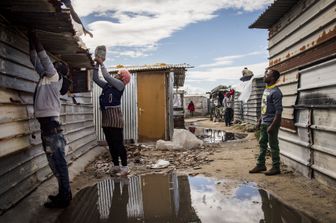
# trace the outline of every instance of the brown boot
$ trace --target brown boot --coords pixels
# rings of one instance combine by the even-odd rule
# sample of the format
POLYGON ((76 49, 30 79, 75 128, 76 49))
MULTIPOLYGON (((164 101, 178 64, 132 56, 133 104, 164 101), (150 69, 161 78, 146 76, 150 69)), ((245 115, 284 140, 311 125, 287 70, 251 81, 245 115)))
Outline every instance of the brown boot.
POLYGON ((271 169, 264 173, 267 177, 268 176, 277 175, 281 173, 280 168, 272 167, 271 169))
POLYGON ((266 167, 267 166, 257 166, 259 165, 256 166, 252 169, 248 172, 250 173, 259 173, 267 170, 266 167))

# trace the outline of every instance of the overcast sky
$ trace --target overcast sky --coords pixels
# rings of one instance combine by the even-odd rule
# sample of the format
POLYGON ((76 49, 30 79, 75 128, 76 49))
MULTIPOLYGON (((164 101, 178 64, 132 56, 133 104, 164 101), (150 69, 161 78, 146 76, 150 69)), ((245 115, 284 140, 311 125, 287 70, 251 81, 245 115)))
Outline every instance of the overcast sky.
POLYGON ((174 64, 187 63, 196 67, 187 72, 185 87, 189 94, 196 93, 204 93, 219 85, 238 85, 242 68, 247 67, 257 74, 263 73, 267 63, 267 30, 247 29, 251 25, 273 0, 143 0, 139 1, 125 0, 120 1, 112 0, 72 0, 74 8, 87 28, 93 33, 94 39, 84 35, 83 40, 92 52, 97 45, 104 45, 108 46, 107 66, 113 66, 118 64, 129 65, 138 65, 160 63, 174 64))

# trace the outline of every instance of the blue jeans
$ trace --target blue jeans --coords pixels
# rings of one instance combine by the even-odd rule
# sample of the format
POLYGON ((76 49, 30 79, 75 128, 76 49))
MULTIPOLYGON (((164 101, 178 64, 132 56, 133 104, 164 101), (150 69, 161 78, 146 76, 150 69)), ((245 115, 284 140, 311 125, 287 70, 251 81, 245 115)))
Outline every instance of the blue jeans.
POLYGON ((58 181, 59 189, 59 195, 66 200, 69 196, 71 191, 67 163, 65 157, 65 152, 64 150, 66 143, 65 139, 62 133, 56 133, 48 135, 43 135, 43 132, 41 136, 44 150, 46 154, 50 168, 58 181))

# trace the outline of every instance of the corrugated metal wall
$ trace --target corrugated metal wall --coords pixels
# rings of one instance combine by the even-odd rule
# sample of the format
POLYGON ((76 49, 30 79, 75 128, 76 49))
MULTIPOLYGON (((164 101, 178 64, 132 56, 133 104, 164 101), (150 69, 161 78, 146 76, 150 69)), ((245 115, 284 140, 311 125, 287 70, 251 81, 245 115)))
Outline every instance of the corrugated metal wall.
POLYGON ((336 68, 336 59, 329 61, 300 71, 300 82, 298 106, 305 112, 307 113, 308 120, 307 131, 307 138, 312 139, 309 143, 310 147, 311 167, 313 170, 313 176, 319 180, 328 184, 329 178, 336 180, 336 153, 335 149, 336 141, 336 82, 335 74, 336 68))
POLYGON ((284 96, 283 100, 284 110, 282 117, 282 126, 279 134, 280 150, 284 162, 298 170, 306 176, 313 177, 324 183, 335 183, 336 177, 335 155, 334 148, 336 144, 335 139, 335 113, 336 85, 334 73, 336 68, 334 56, 336 55, 336 2, 332 0, 317 1, 313 0, 300 1, 269 30, 269 41, 270 63, 271 68, 278 69, 282 74, 278 84, 284 96))
MULTIPOLYGON (((39 77, 33 68, 29 59, 28 53, 29 49, 27 38, 13 27, 6 25, 0 20, 0 106, 1 110, 0 119, 0 213, 8 208, 17 202, 33 190, 51 175, 51 171, 41 145, 39 125, 33 114, 33 93, 39 77)), ((74 104, 72 98, 63 97, 62 103, 61 120, 63 125, 64 133, 68 144, 66 150, 67 159, 69 164, 96 145, 96 138, 93 121, 93 110, 91 93, 75 94, 76 101, 81 104, 74 104)))
MULTIPOLYGON (((137 78, 136 73, 132 73, 131 80, 126 86, 122 98, 122 110, 124 121, 124 139, 128 142, 132 142, 136 143, 138 140, 138 134, 137 111, 137 78)), ((102 91, 100 87, 95 84, 93 86, 93 96, 94 114, 95 130, 98 137, 98 141, 105 141, 105 137, 101 125, 101 112, 99 106, 99 97, 102 91)))
POLYGON ((234 120, 243 121, 244 121, 243 110, 243 102, 239 100, 238 100, 240 93, 236 92, 235 91, 234 102, 234 120))
POLYGON ((252 87, 250 96, 247 102, 243 104, 243 102, 238 100, 238 96, 237 94, 235 95, 234 108, 234 119, 237 120, 244 121, 252 124, 256 124, 260 116, 261 112, 261 101, 263 92, 265 87, 265 82, 264 84, 263 78, 254 78, 252 81, 252 87))

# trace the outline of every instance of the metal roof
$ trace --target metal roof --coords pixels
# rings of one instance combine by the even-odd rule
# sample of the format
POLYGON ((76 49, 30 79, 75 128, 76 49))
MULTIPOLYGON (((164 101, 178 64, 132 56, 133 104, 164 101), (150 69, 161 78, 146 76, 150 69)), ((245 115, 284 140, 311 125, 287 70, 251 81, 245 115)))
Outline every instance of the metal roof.
POLYGON ((159 63, 157 64, 146 65, 136 66, 128 66, 118 65, 109 69, 109 71, 113 73, 118 71, 120 69, 126 69, 131 72, 146 71, 164 70, 168 70, 172 69, 173 70, 178 69, 182 69, 186 70, 188 68, 192 68, 194 67, 190 65, 185 63, 181 64, 171 64, 159 63))
POLYGON ((193 68, 193 66, 183 63, 185 64, 170 64, 160 63, 158 64, 147 65, 137 66, 127 66, 119 65, 115 67, 111 67, 109 70, 110 73, 114 73, 118 72, 119 69, 126 69, 132 73, 135 73, 149 71, 169 71, 174 72, 174 86, 177 87, 181 87, 184 85, 185 77, 185 73, 187 70, 187 68, 193 68))
POLYGON ((249 26, 249 28, 253 28, 268 29, 273 25, 282 17, 296 4, 301 0, 275 0, 259 17, 254 23, 249 26))
POLYGON ((75 68, 91 68, 93 63, 92 59, 88 50, 77 34, 74 25, 75 21, 71 18, 70 10, 62 4, 60 0, 0 0, 0 12, 5 18, 18 27, 20 31, 25 32, 29 29, 33 29, 37 31, 37 34, 45 48, 49 52, 60 58, 69 64, 70 67, 75 68))

